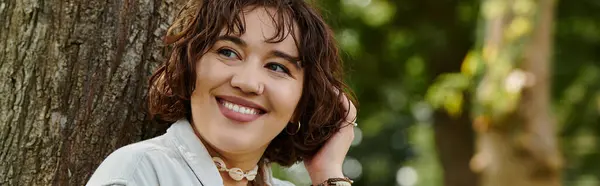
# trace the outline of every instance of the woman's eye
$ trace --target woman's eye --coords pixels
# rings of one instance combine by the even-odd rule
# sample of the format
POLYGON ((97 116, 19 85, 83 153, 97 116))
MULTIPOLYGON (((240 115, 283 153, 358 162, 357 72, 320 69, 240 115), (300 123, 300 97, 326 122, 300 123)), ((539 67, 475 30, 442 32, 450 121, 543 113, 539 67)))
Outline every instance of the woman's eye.
POLYGON ((220 49, 216 52, 221 55, 228 58, 234 58, 238 59, 239 58, 237 54, 232 50, 228 49, 220 49))
POLYGON ((271 70, 276 72, 280 72, 284 73, 289 74, 289 70, 283 65, 275 63, 269 63, 266 65, 266 69, 267 68, 271 70))

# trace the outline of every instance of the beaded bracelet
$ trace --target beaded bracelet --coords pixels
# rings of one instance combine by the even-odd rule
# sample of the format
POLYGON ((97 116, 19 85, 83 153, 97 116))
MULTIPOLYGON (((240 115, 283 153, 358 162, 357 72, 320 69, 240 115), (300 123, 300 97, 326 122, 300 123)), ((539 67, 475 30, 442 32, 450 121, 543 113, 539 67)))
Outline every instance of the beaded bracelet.
POLYGON ((354 181, 347 177, 343 177, 345 178, 330 178, 325 181, 324 182, 317 185, 314 186, 351 186, 351 185, 353 182, 354 181))

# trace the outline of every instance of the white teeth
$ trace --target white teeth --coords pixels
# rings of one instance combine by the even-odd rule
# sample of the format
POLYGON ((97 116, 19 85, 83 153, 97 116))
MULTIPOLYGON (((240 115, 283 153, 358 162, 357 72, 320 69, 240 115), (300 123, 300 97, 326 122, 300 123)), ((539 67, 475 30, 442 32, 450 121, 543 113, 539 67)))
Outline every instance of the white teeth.
POLYGON ((231 110, 239 113, 252 115, 256 115, 259 113, 257 109, 251 108, 246 107, 229 102, 223 100, 222 103, 225 107, 231 110))

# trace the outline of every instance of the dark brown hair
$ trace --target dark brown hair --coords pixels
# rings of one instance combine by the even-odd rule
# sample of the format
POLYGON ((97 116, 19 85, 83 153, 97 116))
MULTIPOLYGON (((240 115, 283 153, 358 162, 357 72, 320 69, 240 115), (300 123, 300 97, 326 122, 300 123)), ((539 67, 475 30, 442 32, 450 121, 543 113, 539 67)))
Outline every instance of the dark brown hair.
MULTIPOLYGON (((195 62, 212 47, 221 32, 243 34, 245 30, 243 15, 248 9, 259 8, 267 8, 272 9, 271 18, 278 31, 267 42, 280 42, 289 35, 293 36, 297 43, 305 79, 301 98, 297 106, 294 118, 301 122, 302 126, 296 134, 292 135, 284 130, 271 142, 263 156, 265 160, 285 166, 289 166, 296 162, 313 156, 317 151, 333 134, 339 130, 347 114, 341 102, 342 96, 339 92, 344 92, 351 100, 355 100, 353 95, 342 81, 342 66, 332 31, 324 21, 319 13, 303 0, 192 0, 182 11, 165 36, 165 42, 170 52, 170 57, 157 70, 150 79, 149 100, 149 107, 150 115, 155 119, 168 122, 173 122, 184 117, 191 118, 190 98, 195 85, 195 62), (297 37, 292 30, 295 26, 300 31, 297 37)), ((298 123, 290 123, 288 127, 295 131, 298 123)))

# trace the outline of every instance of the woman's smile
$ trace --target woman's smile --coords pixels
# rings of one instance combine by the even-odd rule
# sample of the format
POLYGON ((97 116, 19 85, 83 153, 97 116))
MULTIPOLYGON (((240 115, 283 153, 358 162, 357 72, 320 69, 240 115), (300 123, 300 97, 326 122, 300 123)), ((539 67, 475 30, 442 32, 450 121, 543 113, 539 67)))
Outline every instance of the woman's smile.
POLYGON ((231 120, 237 121, 241 123, 245 123, 253 121, 257 119, 266 113, 265 109, 261 106, 250 101, 246 100, 242 98, 231 96, 218 96, 215 100, 219 103, 218 106, 222 115, 231 120))
POLYGON ((270 15, 276 14, 275 9, 268 9, 258 8, 243 12, 245 32, 229 32, 222 30, 220 35, 216 36, 214 44, 195 62, 195 86, 190 98, 190 104, 193 120, 199 134, 210 145, 217 148, 220 154, 245 154, 252 152, 254 156, 260 157, 270 143, 290 122, 294 122, 294 114, 303 92, 304 76, 304 71, 298 60, 300 55, 294 35, 299 37, 300 33, 297 27, 291 28, 286 27, 280 32, 286 36, 280 42, 271 42, 270 37, 278 34, 277 25, 270 15))

